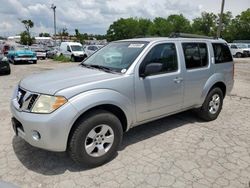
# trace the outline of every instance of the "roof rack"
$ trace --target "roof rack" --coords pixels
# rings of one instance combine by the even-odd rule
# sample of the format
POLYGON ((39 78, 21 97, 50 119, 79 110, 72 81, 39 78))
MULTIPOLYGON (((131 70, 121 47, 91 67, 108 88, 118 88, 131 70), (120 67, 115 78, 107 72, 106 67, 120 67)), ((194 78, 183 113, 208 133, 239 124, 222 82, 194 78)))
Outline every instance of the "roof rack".
POLYGON ((170 34, 169 38, 195 38, 210 39, 219 39, 216 37, 212 37, 195 34, 183 33, 176 33, 174 32, 170 34))

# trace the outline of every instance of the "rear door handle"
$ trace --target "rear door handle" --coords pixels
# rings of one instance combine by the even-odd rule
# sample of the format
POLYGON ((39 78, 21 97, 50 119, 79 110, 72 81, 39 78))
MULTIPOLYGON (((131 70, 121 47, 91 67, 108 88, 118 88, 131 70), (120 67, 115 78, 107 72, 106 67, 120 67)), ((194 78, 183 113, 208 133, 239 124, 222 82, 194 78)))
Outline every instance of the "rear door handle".
POLYGON ((176 77, 174 80, 175 83, 181 83, 183 80, 184 79, 180 77, 176 77))

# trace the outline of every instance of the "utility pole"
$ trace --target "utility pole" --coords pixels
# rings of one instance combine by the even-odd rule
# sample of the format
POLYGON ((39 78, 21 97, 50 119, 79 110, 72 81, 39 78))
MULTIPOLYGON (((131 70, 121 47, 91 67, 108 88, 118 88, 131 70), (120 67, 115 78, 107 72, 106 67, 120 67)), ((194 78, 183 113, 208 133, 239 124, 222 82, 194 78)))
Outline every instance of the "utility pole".
POLYGON ((221 9, 220 17, 219 22, 219 24, 217 32, 217 37, 219 38, 221 34, 222 27, 222 23, 224 8, 225 0, 222 0, 221 9))
POLYGON ((56 41, 56 7, 53 3, 51 6, 51 9, 53 9, 54 15, 54 35, 56 41))

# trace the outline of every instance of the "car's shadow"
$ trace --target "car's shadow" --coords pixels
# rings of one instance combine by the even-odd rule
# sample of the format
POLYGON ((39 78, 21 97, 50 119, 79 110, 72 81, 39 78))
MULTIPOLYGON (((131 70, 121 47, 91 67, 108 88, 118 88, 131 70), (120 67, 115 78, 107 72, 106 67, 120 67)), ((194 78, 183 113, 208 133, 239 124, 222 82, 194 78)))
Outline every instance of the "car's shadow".
MULTIPOLYGON (((82 167, 73 162, 69 157, 66 152, 51 152, 36 148, 30 145, 20 138, 15 136, 14 135, 12 142, 13 148, 15 153, 17 157, 24 166, 30 170, 34 171, 41 174, 47 175, 51 175, 62 174, 67 170, 75 172, 76 171, 83 171, 91 168, 86 167, 82 167)), ((182 113, 171 116, 155 121, 135 127, 130 130, 126 133, 124 135, 122 144, 119 150, 124 150, 128 146, 141 141, 165 132, 179 127, 184 125, 188 123, 197 122, 201 122, 192 111, 187 111, 182 113)))

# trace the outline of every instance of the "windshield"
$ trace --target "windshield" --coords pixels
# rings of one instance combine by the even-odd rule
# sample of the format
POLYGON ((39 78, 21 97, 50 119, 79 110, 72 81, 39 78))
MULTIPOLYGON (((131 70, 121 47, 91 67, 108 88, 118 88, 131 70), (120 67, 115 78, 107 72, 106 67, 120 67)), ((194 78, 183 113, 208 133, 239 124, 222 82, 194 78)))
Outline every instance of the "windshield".
POLYGON ((249 47, 245 44, 238 44, 237 47, 243 49, 241 48, 246 48, 249 47))
POLYGON ((102 48, 95 53, 83 62, 84 65, 95 65, 105 67, 117 72, 122 72, 122 73, 126 72, 126 71, 133 62, 146 46, 149 43, 145 42, 113 42, 102 48))
POLYGON ((24 46, 16 46, 16 48, 14 49, 19 50, 27 50, 28 48, 24 46))
POLYGON ((83 50, 82 46, 78 45, 71 45, 72 52, 73 51, 83 51, 83 50))

